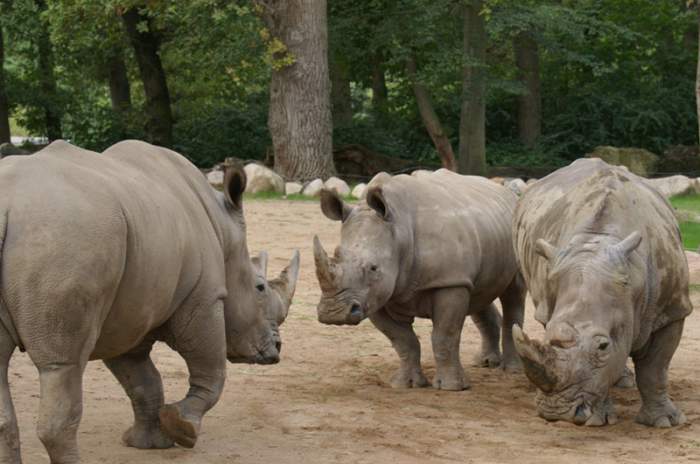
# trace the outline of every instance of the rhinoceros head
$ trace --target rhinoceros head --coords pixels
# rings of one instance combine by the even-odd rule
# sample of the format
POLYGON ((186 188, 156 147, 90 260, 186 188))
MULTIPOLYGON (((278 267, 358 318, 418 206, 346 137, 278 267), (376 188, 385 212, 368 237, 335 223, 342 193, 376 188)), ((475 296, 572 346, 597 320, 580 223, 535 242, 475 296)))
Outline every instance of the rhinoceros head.
POLYGON ((266 251, 261 251, 258 256, 251 259, 255 276, 255 286, 257 293, 258 308, 265 316, 277 336, 277 341, 281 348, 281 342, 278 329, 286 319, 294 294, 299 271, 300 258, 297 250, 290 261, 277 278, 271 280, 267 280, 267 268, 268 256, 266 251))
POLYGON ((538 387, 537 402, 538 414, 548 420, 566 420, 581 425, 603 425, 617 421, 609 399, 609 388, 621 377, 630 352, 634 327, 634 287, 636 277, 629 260, 631 254, 639 245, 641 238, 639 233, 635 232, 617 243, 597 242, 570 246, 560 251, 543 240, 537 241, 537 252, 548 260, 549 270, 547 284, 548 305, 553 309, 546 325, 544 341, 530 340, 519 327, 514 326, 513 333, 516 348, 523 362, 526 375, 538 387))
POLYGON ((314 253, 317 277, 322 291, 322 296, 317 308, 318 320, 326 324, 357 324, 373 312, 381 308, 389 299, 394 291, 399 271, 399 256, 393 224, 394 218, 390 207, 385 200, 381 187, 374 187, 369 189, 366 202, 354 207, 347 204, 332 191, 324 190, 321 195, 321 209, 328 218, 342 222, 340 246, 336 249, 333 257, 328 256, 318 237, 314 237, 314 253))
POLYGON ((242 197, 246 184, 245 171, 239 166, 230 166, 225 170, 222 202, 226 213, 227 222, 223 226, 230 229, 225 235, 229 238, 225 246, 226 262, 226 279, 227 295, 224 301, 224 307, 227 347, 227 357, 230 362, 241 363, 273 364, 279 361, 281 342, 278 328, 286 313, 294 288, 298 271, 298 259, 292 262, 297 264, 290 269, 285 282, 279 282, 277 290, 268 293, 259 289, 260 284, 248 252, 242 205, 242 197))

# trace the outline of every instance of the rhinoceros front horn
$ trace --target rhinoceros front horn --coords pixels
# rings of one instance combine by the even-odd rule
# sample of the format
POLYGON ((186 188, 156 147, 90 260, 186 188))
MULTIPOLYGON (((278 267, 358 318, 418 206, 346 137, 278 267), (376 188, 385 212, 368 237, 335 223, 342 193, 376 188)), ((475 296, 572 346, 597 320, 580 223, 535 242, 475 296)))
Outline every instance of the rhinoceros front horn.
POLYGON ((328 290, 332 289, 333 280, 329 258, 322 245, 318 237, 319 236, 314 236, 314 257, 317 277, 322 290, 328 290))
POLYGON ((547 359, 552 357, 547 355, 547 350, 552 348, 541 344, 535 340, 531 340, 522 330, 517 324, 514 324, 512 333, 516 349, 522 360, 525 372, 530 381, 544 392, 548 393, 552 392, 558 383, 558 379, 547 359))

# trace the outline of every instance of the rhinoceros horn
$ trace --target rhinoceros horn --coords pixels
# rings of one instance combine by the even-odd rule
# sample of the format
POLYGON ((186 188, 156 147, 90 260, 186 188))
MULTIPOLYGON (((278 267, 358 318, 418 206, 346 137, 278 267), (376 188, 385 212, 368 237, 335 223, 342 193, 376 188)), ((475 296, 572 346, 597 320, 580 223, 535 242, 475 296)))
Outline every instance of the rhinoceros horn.
POLYGON ((548 356, 548 350, 552 350, 552 347, 543 345, 540 342, 530 339, 517 324, 513 326, 513 337, 516 349, 522 360, 525 372, 528 378, 539 388, 546 393, 552 392, 558 383, 558 378, 551 364, 552 356, 548 356))
POLYGON ((314 236, 314 257, 317 277, 322 290, 332 290, 334 281, 330 262, 328 256, 323 247, 318 237, 319 236, 314 236))

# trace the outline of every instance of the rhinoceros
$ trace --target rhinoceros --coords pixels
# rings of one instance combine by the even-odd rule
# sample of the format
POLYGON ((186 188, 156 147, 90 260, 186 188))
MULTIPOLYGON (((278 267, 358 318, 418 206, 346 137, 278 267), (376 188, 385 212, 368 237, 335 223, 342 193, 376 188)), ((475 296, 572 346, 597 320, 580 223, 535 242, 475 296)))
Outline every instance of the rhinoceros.
POLYGON ((390 381, 394 388, 424 387, 428 384, 420 366, 420 345, 411 325, 415 317, 430 318, 433 324, 432 342, 436 365, 436 373, 432 383, 436 389, 461 390, 469 386, 458 352, 465 317, 470 314, 482 334, 482 350, 477 360, 481 365, 497 365, 501 360, 499 345, 500 316, 492 301, 499 297, 503 306, 503 365, 508 369, 518 369, 519 362, 511 336, 512 325, 522 324, 525 289, 518 272, 512 245, 511 220, 517 199, 510 191, 484 178, 458 175, 446 170, 420 175, 377 176, 368 187, 366 199, 355 206, 344 203, 335 193, 325 190, 321 194, 321 209, 328 218, 342 222, 341 243, 330 259, 318 239, 314 238, 315 266, 322 294, 317 310, 320 323, 355 325, 367 318, 389 338, 400 358, 400 368, 390 381))
MULTIPOLYGON (((242 202, 246 181, 244 170, 235 167, 226 171, 223 194, 212 190, 201 173, 185 158, 169 150, 138 141, 120 142, 99 155, 58 140, 33 156, 7 157, 0 162, 0 242, 1 246, 0 319, 0 463, 20 463, 19 434, 8 385, 8 362, 16 346, 27 352, 39 371, 41 391, 38 434, 53 463, 75 463, 79 461, 76 436, 82 410, 82 377, 87 361, 101 358, 125 389, 134 409, 134 424, 122 436, 127 445, 139 448, 166 448, 176 443, 190 447, 195 445, 203 415, 217 402, 223 388, 227 361, 276 364, 281 347, 277 328, 286 313, 277 302, 270 307, 258 280, 247 250, 242 202), (154 341, 164 341, 184 358, 188 367, 190 388, 184 400, 165 406, 161 378, 149 355, 154 341)), ((275 287, 281 302, 288 305, 298 272, 298 257, 275 287)))
POLYGON ((667 427, 683 423, 686 419, 669 397, 667 390, 668 366, 681 338, 684 320, 692 311, 688 290, 688 269, 677 222, 669 203, 646 181, 623 168, 611 166, 599 159, 580 159, 540 180, 524 193, 516 210, 513 228, 516 252, 522 272, 536 307, 536 319, 545 326, 545 341, 530 340, 518 327, 512 332, 527 375, 538 388, 536 401, 538 414, 547 420, 564 420, 596 427, 617 421, 609 395, 610 388, 624 371, 628 357, 632 356, 642 405, 636 421, 653 427, 667 427))

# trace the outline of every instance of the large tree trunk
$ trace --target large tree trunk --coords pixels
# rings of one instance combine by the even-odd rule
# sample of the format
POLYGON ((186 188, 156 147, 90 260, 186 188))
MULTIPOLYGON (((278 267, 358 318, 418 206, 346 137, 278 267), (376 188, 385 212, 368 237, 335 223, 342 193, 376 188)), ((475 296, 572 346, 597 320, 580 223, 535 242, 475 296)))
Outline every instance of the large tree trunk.
POLYGON ((160 41, 158 36, 152 30, 150 19, 140 14, 135 7, 123 12, 122 17, 126 31, 134 50, 144 88, 146 99, 146 111, 147 119, 145 127, 148 140, 157 145, 168 147, 172 146, 172 131, 173 121, 170 98, 165 73, 163 69, 159 54, 160 41), (144 32, 139 30, 138 25, 143 22, 148 26, 144 32))
MULTIPOLYGON (((38 41, 38 64, 40 79, 40 84, 45 121, 47 138, 51 141, 63 138, 61 123, 61 113, 57 96, 57 88, 54 69, 54 57, 47 24, 44 24, 39 32, 38 41)), ((45 0, 35 0, 37 6, 40 14, 44 12, 47 8, 45 0)))
POLYGON ((388 92, 386 84, 385 72, 383 58, 380 53, 375 53, 372 60, 372 104, 375 111, 382 111, 385 109, 388 97, 388 92))
POLYGON ((347 64, 337 56, 333 55, 330 64, 331 88, 332 118, 334 128, 349 126, 352 122, 353 113, 352 109, 351 86, 347 64))
POLYGON ((541 134, 541 87, 539 65, 539 57, 538 44, 529 32, 521 32, 514 40, 514 49, 519 79, 525 90, 523 94, 518 97, 518 127, 519 139, 526 147, 533 148, 541 134))
POLYGON ((9 104, 6 91, 4 69, 4 48, 3 31, 0 27, 0 144, 5 143, 11 143, 11 136, 9 122, 9 104))
POLYGON ((332 151, 332 128, 328 58, 327 0, 258 0, 258 4, 262 6, 263 16, 273 36, 281 41, 287 47, 287 52, 295 61, 291 64, 273 68, 270 86, 270 100, 268 124, 272 140, 275 160, 275 170, 287 179, 304 181, 316 178, 326 179, 334 174, 332 151))
POLYGON ((450 170, 456 171, 457 166, 451 142, 445 133, 439 118, 435 112, 431 99, 427 90, 424 85, 419 82, 417 76, 417 67, 414 57, 408 57, 406 64, 406 71, 411 83, 420 115, 439 156, 443 167, 450 170))
POLYGON ((108 57, 107 66, 108 75, 107 77, 112 108, 114 112, 120 115, 127 111, 131 108, 131 100, 130 83, 128 79, 127 69, 124 61, 123 56, 120 52, 116 52, 108 57))
POLYGON ((473 0, 468 4, 463 5, 463 46, 464 58, 461 113, 460 118, 459 143, 459 172, 465 174, 484 175, 486 170, 485 153, 485 72, 484 67, 485 57, 486 37, 484 19, 480 14, 483 4, 483 0, 473 0))

